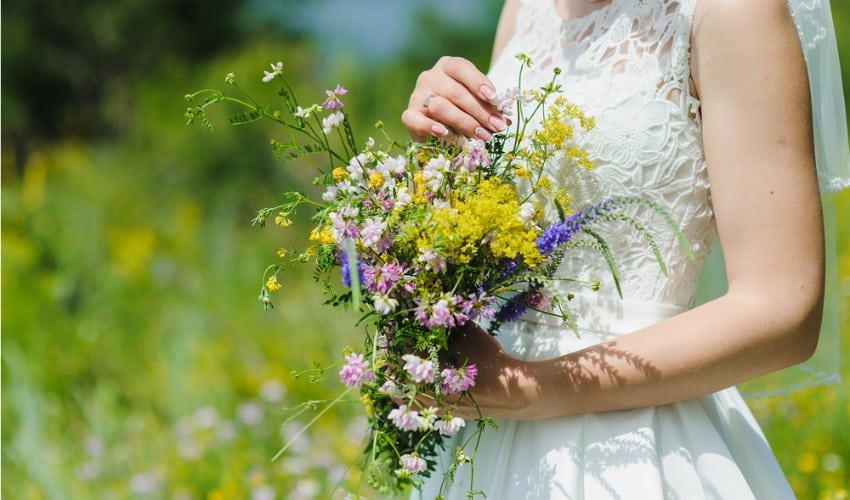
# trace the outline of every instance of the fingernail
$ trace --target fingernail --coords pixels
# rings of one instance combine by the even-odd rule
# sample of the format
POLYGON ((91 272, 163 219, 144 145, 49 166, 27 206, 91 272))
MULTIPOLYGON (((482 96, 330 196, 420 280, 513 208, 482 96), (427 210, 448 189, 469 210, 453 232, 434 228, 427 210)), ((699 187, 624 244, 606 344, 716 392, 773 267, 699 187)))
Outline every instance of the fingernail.
POLYGON ((443 137, 447 135, 448 135, 448 131, 444 126, 437 124, 433 125, 432 124, 431 130, 432 134, 436 137, 443 137))
POLYGON ((484 141, 489 141, 492 137, 492 136, 488 131, 481 127, 477 127, 475 130, 475 136, 480 139, 484 141))
POLYGON ((501 118, 494 115, 489 118, 489 122, 493 128, 497 131, 502 131, 506 129, 507 125, 505 121, 501 118))
POLYGON ((484 84, 480 86, 480 92, 485 98, 489 100, 493 98, 495 95, 495 90, 487 84, 484 84))

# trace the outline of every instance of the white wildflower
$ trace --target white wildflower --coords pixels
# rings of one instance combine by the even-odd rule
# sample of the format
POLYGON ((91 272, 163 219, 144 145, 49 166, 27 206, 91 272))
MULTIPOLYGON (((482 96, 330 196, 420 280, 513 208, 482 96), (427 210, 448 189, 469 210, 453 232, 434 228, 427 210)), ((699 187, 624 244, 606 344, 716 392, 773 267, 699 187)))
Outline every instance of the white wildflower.
POLYGON ((457 417, 437 420, 433 425, 434 429, 438 431, 441 435, 450 436, 456 434, 459 430, 465 426, 465 420, 457 417))
POLYGON ((277 403, 283 400, 286 392, 285 385, 280 380, 274 379, 269 379, 261 384, 259 391, 260 396, 266 401, 273 403, 277 403))
POLYGON ((339 125, 344 120, 344 116, 342 112, 337 111, 322 119, 323 131, 326 134, 330 134, 333 128, 339 125))
POLYGON ((372 296, 373 306, 377 312, 383 315, 389 314, 395 310, 398 305, 398 300, 392 298, 383 294, 377 293, 372 296))
POLYGON ((272 71, 264 71, 264 75, 262 79, 263 82, 267 83, 273 80, 277 76, 282 74, 283 68, 283 63, 279 61, 279 62, 270 64, 272 71))
POLYGON ((405 454, 400 457, 400 462, 404 469, 412 473, 418 473, 423 471, 427 468, 427 464, 425 460, 420 457, 415 453, 411 454, 405 454))
POLYGON ((519 217, 522 222, 528 222, 532 220, 535 213, 535 209, 534 205, 530 202, 525 202, 520 207, 520 212, 519 217))

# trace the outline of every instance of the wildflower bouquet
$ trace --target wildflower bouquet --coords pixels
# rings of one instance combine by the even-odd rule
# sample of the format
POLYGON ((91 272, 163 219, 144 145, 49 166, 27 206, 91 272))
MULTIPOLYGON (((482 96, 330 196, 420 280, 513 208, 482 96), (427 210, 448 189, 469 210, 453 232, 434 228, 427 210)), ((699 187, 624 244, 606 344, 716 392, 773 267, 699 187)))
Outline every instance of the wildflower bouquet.
MULTIPOLYGON (((658 206, 638 198, 603 200, 580 211, 572 211, 573 198, 547 177, 545 166, 553 161, 572 163, 576 169, 588 170, 594 167, 577 136, 594 127, 594 120, 564 97, 554 78, 542 88, 526 90, 519 87, 500 93, 493 101, 501 111, 515 118, 513 128, 486 143, 471 138, 453 145, 437 142, 400 144, 387 137, 387 146, 380 146, 371 137, 361 146, 355 140, 343 103, 347 90, 341 86, 326 91, 324 102, 303 107, 287 82, 282 63, 276 63, 263 76, 265 82, 279 81, 283 110, 277 111, 209 89, 186 97, 190 100, 206 95, 204 102, 187 110, 187 119, 211 127, 204 110, 216 102, 233 102, 249 109, 230 119, 236 125, 268 117, 288 129, 289 141, 272 143, 277 157, 304 159, 317 169, 315 184, 324 187, 320 200, 290 191, 281 205, 260 210, 253 222, 261 226, 271 219, 280 227, 290 226, 292 214, 302 205, 314 209, 311 245, 303 251, 278 250, 281 261, 266 268, 259 301, 272 308, 271 293, 280 288, 278 277, 291 262, 312 263, 329 304, 347 306, 361 313, 367 334, 362 348, 346 350, 339 375, 346 388, 341 399, 357 389, 368 417, 370 436, 364 452, 368 482, 382 492, 396 492, 418 483, 435 469, 435 458, 449 437, 459 432, 468 422, 454 415, 446 396, 470 398, 477 372, 475 364, 454 363, 447 348, 453 331, 472 321, 486 326, 492 333, 530 308, 547 311, 573 324, 567 297, 556 292, 554 273, 564 255, 575 247, 594 247, 604 255, 617 281, 616 265, 606 243, 590 226, 609 219, 627 220, 653 243, 651 236, 640 223, 621 212, 626 205, 643 204, 666 216, 658 206), (554 210, 561 216, 558 223, 541 228, 542 214, 554 210)), ((454 454, 454 462, 443 481, 450 480, 461 464, 473 462, 478 440, 490 420, 480 417, 454 454)), ((238 88, 231 73, 225 81, 238 88)), ((532 63, 524 55, 523 67, 532 63)))

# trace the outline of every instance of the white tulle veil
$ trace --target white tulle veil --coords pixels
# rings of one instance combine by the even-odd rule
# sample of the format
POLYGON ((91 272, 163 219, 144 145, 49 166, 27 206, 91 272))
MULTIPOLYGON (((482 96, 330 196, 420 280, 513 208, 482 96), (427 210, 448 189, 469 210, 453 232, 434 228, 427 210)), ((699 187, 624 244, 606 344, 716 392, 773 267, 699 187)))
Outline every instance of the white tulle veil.
MULTIPOLYGON (((846 113, 834 27, 828 0, 789 0, 788 4, 794 19, 805 55, 810 83, 817 168, 822 195, 826 238, 826 295, 821 335, 815 355, 807 362, 761 378, 744 386, 742 390, 746 397, 757 398, 783 394, 802 388, 839 383, 841 307, 844 302, 839 294, 836 261, 834 194, 850 186, 850 158, 846 113)), ((710 255, 701 279, 698 301, 702 302, 718 296, 726 290, 725 271, 719 245, 710 255)))

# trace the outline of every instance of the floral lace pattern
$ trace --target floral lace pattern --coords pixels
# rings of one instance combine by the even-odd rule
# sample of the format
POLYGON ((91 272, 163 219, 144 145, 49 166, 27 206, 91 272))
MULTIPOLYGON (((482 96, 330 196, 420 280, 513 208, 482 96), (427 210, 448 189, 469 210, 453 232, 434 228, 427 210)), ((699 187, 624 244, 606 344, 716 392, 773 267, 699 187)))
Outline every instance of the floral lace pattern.
MULTIPOLYGON (((716 235, 702 144, 698 100, 691 95, 689 56, 690 32, 695 0, 615 0, 582 18, 564 19, 557 14, 554 0, 525 0, 517 18, 516 33, 490 71, 498 88, 512 87, 516 82, 498 81, 499 76, 516 74, 515 54, 521 49, 535 64, 523 74, 523 87, 530 88, 547 83, 555 66, 563 70, 557 79, 568 97, 596 118, 596 128, 584 137, 585 145, 597 167, 589 173, 549 165, 549 175, 584 203, 620 196, 647 196, 668 210, 692 244, 696 260, 689 260, 673 234, 647 212, 633 214, 648 225, 656 238, 670 273, 664 277, 650 249, 641 241, 642 236, 625 225, 607 224, 600 230, 610 245, 620 271, 624 299, 685 306, 691 305, 704 259, 716 235)), ((566 277, 603 280, 602 294, 617 294, 603 258, 591 250, 577 253, 563 262, 561 272, 566 277)))

